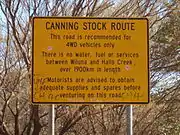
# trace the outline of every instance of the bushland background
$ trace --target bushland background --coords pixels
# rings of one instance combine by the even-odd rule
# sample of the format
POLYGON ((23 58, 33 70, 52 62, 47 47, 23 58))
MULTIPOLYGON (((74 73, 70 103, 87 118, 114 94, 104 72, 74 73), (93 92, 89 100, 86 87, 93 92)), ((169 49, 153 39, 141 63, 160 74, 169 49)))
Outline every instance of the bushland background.
MULTIPOLYGON (((150 88, 151 100, 148 105, 137 105, 133 107, 133 125, 134 135, 179 135, 180 131, 180 0, 0 0, 0 135, 46 135, 48 123, 48 105, 32 105, 29 99, 31 71, 32 24, 32 17, 39 16, 63 16, 106 17, 147 17, 150 23, 149 28, 150 50, 150 88)), ((56 119, 55 117, 56 126, 55 130, 57 135, 122 135, 126 134, 126 105, 56 105, 55 107, 56 119)))

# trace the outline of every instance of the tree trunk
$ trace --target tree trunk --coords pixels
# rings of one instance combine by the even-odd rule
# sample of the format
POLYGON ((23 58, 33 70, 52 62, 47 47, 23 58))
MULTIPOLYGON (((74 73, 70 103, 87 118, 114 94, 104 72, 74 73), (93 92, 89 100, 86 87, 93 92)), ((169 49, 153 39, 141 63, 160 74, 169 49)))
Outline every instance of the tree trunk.
POLYGON ((32 105, 33 109, 33 113, 34 117, 33 116, 34 127, 32 135, 39 135, 40 131, 41 131, 41 127, 42 127, 39 120, 40 120, 38 112, 39 106, 37 105, 32 105))

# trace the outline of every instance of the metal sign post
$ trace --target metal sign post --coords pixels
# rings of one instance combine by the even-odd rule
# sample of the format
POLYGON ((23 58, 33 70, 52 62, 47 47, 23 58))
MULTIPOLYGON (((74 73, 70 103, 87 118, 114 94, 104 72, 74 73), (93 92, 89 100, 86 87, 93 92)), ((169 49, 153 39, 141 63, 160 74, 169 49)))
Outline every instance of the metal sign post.
POLYGON ((48 124, 48 135, 55 135, 54 131, 55 127, 55 122, 54 124, 55 120, 55 116, 54 109, 54 104, 50 105, 49 106, 49 111, 48 124))
POLYGON ((128 105, 127 108, 127 135, 133 135, 133 118, 132 105, 128 105))

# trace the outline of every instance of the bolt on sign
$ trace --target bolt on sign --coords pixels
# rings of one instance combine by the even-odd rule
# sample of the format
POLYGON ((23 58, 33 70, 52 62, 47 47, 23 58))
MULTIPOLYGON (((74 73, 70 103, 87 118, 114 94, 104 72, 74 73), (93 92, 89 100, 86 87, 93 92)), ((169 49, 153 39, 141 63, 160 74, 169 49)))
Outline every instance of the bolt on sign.
POLYGON ((99 103, 108 104, 144 104, 149 102, 149 67, 148 60, 149 62, 148 33, 148 20, 145 18, 96 18, 74 17, 35 17, 33 20, 33 39, 32 62, 32 103, 42 104, 46 103, 51 104, 59 103, 74 104, 79 104, 86 103, 95 104, 99 103))

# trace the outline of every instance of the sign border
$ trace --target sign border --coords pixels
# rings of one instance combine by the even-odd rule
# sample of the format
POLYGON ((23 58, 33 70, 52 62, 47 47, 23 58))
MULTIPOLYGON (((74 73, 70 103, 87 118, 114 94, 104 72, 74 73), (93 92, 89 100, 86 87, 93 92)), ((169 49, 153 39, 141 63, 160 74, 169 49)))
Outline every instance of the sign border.
POLYGON ((139 104, 148 104, 150 101, 150 97, 149 76, 149 45, 149 20, 146 18, 126 18, 110 17, 57 17, 53 16, 47 17, 42 17, 38 16, 40 17, 33 17, 32 28, 32 61, 31 65, 32 63, 31 69, 32 67, 31 82, 31 100, 32 104, 122 104, 126 105, 135 104, 141 105, 139 104), (148 54, 147 58, 148 74, 148 85, 147 89, 148 93, 148 101, 146 102, 37 102, 33 101, 33 97, 34 81, 34 23, 35 19, 50 19, 48 18, 55 19, 98 19, 102 20, 106 19, 123 20, 146 20, 147 22, 147 56, 148 54))

